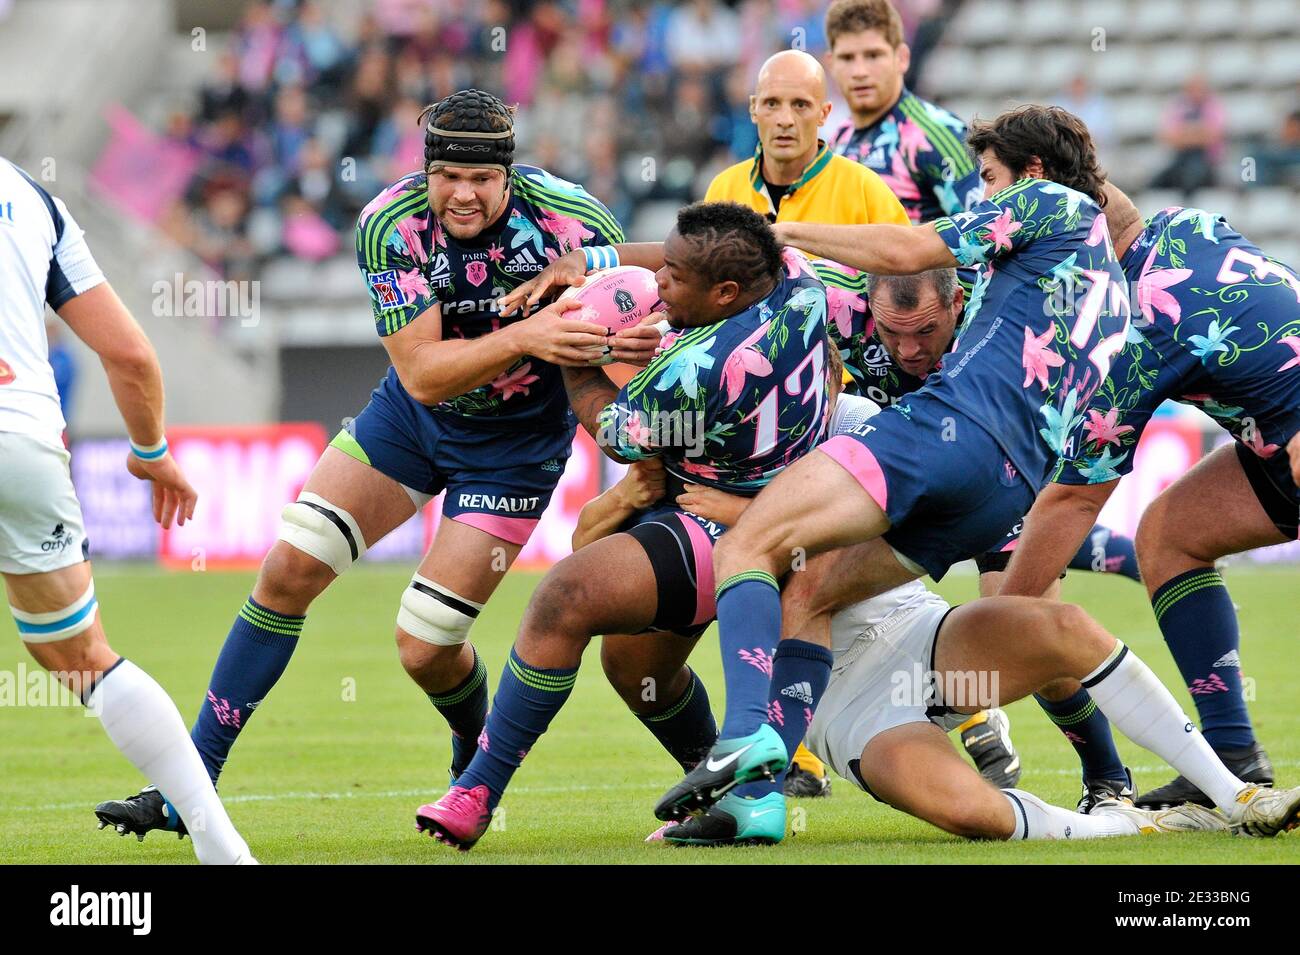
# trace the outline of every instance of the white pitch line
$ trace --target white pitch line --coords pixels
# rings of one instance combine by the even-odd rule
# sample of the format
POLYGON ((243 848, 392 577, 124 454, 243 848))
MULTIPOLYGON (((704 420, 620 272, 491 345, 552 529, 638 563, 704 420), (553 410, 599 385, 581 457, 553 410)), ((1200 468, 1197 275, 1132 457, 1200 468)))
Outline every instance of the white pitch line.
MULTIPOLYGON (((222 795, 222 801, 227 804, 263 802, 401 798, 409 798, 436 795, 435 787, 420 789, 373 791, 355 790, 336 792, 293 791, 280 793, 222 795)), ((654 791, 663 787, 663 782, 652 783, 588 786, 524 786, 510 788, 510 794, 563 794, 589 792, 637 792, 654 791)), ((84 802, 11 807, 15 811, 61 811, 90 807, 84 802)), ((1047 769, 1025 769, 1026 775, 1079 776, 1079 767, 1047 769)), ((1173 772, 1170 767, 1162 765, 1128 767, 1135 773, 1150 773, 1173 772)), ((1300 761, 1280 761, 1273 764, 1276 768, 1300 768, 1300 761)))

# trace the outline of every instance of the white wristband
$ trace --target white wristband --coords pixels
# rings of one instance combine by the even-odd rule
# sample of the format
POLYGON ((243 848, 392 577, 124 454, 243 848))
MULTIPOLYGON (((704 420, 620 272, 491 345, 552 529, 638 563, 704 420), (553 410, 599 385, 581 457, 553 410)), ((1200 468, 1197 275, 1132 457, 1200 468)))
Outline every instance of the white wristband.
POLYGON ((133 455, 142 460, 150 461, 160 459, 168 453, 168 443, 165 436, 156 443, 148 446, 137 445, 134 441, 130 441, 130 448, 133 455))
POLYGON ((586 262, 588 272, 600 269, 618 267, 620 263, 618 252, 614 246, 599 246, 595 247, 583 247, 583 251, 586 262))

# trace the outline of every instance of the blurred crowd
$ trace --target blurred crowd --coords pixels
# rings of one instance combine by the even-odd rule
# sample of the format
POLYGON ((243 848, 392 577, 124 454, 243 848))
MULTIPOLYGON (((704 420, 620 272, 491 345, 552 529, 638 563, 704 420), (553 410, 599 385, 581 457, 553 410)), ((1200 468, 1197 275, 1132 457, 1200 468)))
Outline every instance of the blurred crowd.
MULTIPOLYGON (((420 166, 424 137, 416 122, 423 106, 463 87, 480 85, 519 105, 516 157, 584 185, 627 224, 640 203, 652 200, 693 200, 718 168, 752 154, 757 140, 748 115, 748 98, 759 64, 773 51, 794 46, 818 55, 824 51, 823 0, 641 0, 371 0, 351 22, 336 22, 318 0, 257 0, 249 5, 190 110, 177 111, 168 119, 167 138, 196 149, 203 159, 187 191, 163 224, 172 236, 227 278, 251 278, 268 258, 284 255, 317 261, 347 250, 358 210, 388 183, 420 166)), ((914 73, 937 40, 949 0, 896 0, 913 46, 914 73)))

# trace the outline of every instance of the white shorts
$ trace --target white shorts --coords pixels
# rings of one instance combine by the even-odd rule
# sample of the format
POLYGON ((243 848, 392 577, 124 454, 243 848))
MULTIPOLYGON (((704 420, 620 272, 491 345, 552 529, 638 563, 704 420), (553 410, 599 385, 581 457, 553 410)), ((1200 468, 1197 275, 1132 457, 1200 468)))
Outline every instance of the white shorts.
POLYGON ((806 735, 806 747, 843 777, 861 788, 861 781, 849 764, 858 761, 868 741, 883 732, 908 723, 931 722, 948 731, 970 718, 926 703, 923 676, 934 669, 933 651, 939 626, 952 607, 941 598, 928 592, 924 598, 907 604, 876 625, 868 627, 851 606, 832 617, 833 646, 848 648, 836 656, 830 681, 806 735))
POLYGON ((0 432, 0 572, 22 575, 55 571, 87 560, 88 550, 81 509, 70 477, 69 454, 56 437, 45 438, 27 434, 0 432))

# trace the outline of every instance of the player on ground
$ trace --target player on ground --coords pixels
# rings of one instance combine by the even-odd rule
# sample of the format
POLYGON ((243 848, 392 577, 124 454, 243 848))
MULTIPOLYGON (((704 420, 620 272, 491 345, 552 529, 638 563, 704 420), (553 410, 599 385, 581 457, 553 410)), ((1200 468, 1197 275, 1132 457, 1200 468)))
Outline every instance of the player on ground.
MULTIPOLYGON (((363 210, 356 231, 357 251, 378 331, 393 364, 364 410, 332 441, 295 502, 285 507, 278 541, 264 560, 253 594, 241 609, 219 658, 192 737, 215 781, 236 738, 290 661, 311 602, 370 547, 445 489, 443 515, 434 542, 400 600, 396 636, 401 663, 452 728, 452 777, 468 765, 487 710, 487 671, 467 637, 475 619, 531 533, 564 469, 576 429, 556 364, 584 362, 607 341, 605 328, 561 316, 577 303, 559 303, 530 318, 498 316, 497 301, 505 292, 541 271, 550 259, 585 245, 622 241, 622 229, 601 203, 579 188, 535 167, 513 164, 513 112, 488 92, 462 89, 429 108, 424 170, 393 183, 363 210)), ((135 832, 169 825, 161 799, 149 791, 129 800, 100 807, 135 832)))
POLYGON ((902 203, 913 224, 964 211, 982 198, 983 188, 977 168, 965 146, 966 126, 957 116, 917 96, 905 87, 904 78, 911 60, 898 11, 886 0, 835 0, 825 15, 829 70, 853 116, 830 137, 832 150, 877 172, 902 203))
POLYGON ((195 828, 195 853, 203 863, 252 864, 254 859, 225 812, 172 700, 143 670, 110 649, 99 613, 80 506, 70 478, 69 457, 61 439, 65 425, 48 355, 44 318, 47 303, 100 358, 131 442, 127 471, 152 485, 154 518, 165 528, 192 517, 197 496, 167 449, 163 418, 164 395, 161 368, 147 338, 105 280, 67 208, 15 165, 0 157, 0 335, 0 569, 20 638, 38 663, 51 672, 98 717, 111 741, 132 764, 167 793, 180 817, 195 828))
MULTIPOLYGON (((848 367, 852 368, 858 390, 882 406, 892 406, 922 387, 928 375, 939 369, 952 350, 963 297, 956 270, 942 269, 911 276, 866 276, 862 300, 840 299, 827 276, 828 294, 833 300, 832 314, 840 318, 846 305, 867 316, 871 332, 850 337, 848 367)), ((1079 701, 1077 685, 1066 687, 1048 686, 1034 697, 1071 742, 1083 763, 1083 792, 1079 806, 1084 813, 1092 803, 1114 796, 1133 798, 1132 783, 1101 715, 1085 699, 1079 701)), ((1002 788, 1015 785, 1018 767, 1013 749, 996 741, 1007 732, 1005 713, 977 714, 960 727, 963 744, 987 779, 1002 788)), ((1096 524, 1070 563, 1071 569, 1118 573, 1139 580, 1133 540, 1096 524)), ((1015 548, 1023 522, 1019 522, 992 551, 976 556, 982 596, 996 595, 1006 564, 1015 548)), ((1058 599, 1060 590, 1055 584, 1043 595, 1058 599)))
MULTIPOLYGON (((1072 548, 1133 463, 1135 448, 1154 410, 1167 398, 1200 407, 1230 432, 1236 441, 1217 449, 1161 493, 1145 510, 1137 535, 1137 551, 1158 624, 1197 707, 1204 735, 1226 765, 1243 779, 1267 785, 1273 781, 1273 767, 1255 737, 1243 695, 1238 626, 1233 602, 1213 563, 1220 557, 1297 538, 1300 493, 1283 449, 1300 434, 1300 280, 1292 269, 1271 259, 1217 216, 1204 210, 1170 207, 1145 220, 1121 191, 1108 186, 1115 245, 1141 312, 1122 353, 1115 360, 1111 378, 1078 413, 1087 418, 1079 442, 1069 447, 1034 508, 1003 587, 1005 594, 1031 593, 1059 565, 1066 546, 1072 548)), ((1194 783, 1183 776, 1142 796, 1138 804, 1156 807, 1188 800, 1208 805, 1208 796, 1194 783)))
MULTIPOLYGON (((836 436, 769 486, 715 550, 718 616, 723 645, 775 650, 784 632, 797 648, 828 646, 829 612, 928 573, 939 580, 953 563, 991 549, 1028 510, 1049 468, 1082 428, 1077 410, 1090 399, 1128 333, 1128 302, 1100 207, 1102 180, 1087 130, 1077 118, 1057 108, 1032 106, 1006 112, 971 135, 989 198, 965 213, 917 227, 780 224, 778 233, 789 244, 868 272, 893 274, 980 265, 956 347, 940 373, 917 392, 849 435, 836 436), (802 596, 789 604, 803 618, 782 621, 781 578, 797 557, 837 549, 788 581, 802 596), (993 131, 1022 149, 1010 160, 981 142, 993 131), (1065 290, 1087 298, 1077 310, 1065 290)), ((777 661, 769 687, 728 669, 727 696, 748 718, 725 729, 711 756, 659 802, 655 813, 664 820, 710 802, 720 787, 782 767, 798 741, 792 726, 778 731, 765 722, 770 694, 796 682, 810 683, 813 710, 830 668, 783 667, 777 661)))
MULTIPOLYGON (((619 391, 600 369, 565 370, 565 381, 577 417, 612 458, 626 462, 661 456, 668 472, 669 502, 685 479, 751 496, 823 437, 828 416, 825 289, 801 254, 783 255, 769 226, 759 214, 736 203, 701 203, 680 211, 676 228, 664 243, 619 247, 620 257, 640 256, 634 264, 660 260, 657 282, 671 322, 682 334, 619 391)), ((533 594, 472 763, 446 795, 417 811, 417 826, 466 850, 483 835, 512 775, 569 696, 584 648, 593 636, 608 632, 625 635, 653 628, 670 633, 655 645, 677 650, 664 669, 678 673, 695 639, 714 617, 710 551, 724 528, 670 504, 638 514, 631 527, 579 550, 552 569, 533 594)), ((782 811, 765 814, 754 837, 777 842, 784 834, 784 797, 778 790, 765 797, 782 811)), ((746 650, 749 666, 766 680, 771 656, 746 650)), ((729 703, 725 719, 735 718, 729 703)))
MULTIPOLYGON (((916 580, 835 613, 831 625, 835 670, 807 734, 810 747, 842 776, 883 801, 959 836, 989 839, 1088 838, 1156 832, 1236 830, 1270 837, 1300 822, 1300 789, 1277 793, 1234 778, 1199 735, 1188 737, 1187 719, 1170 694, 1140 660, 1077 607, 1047 601, 997 597, 953 608, 916 580), (943 736, 975 708, 1011 702, 1069 672, 1091 686, 1098 702, 1136 742, 1179 763, 1214 791, 1222 815, 1194 805, 1159 811, 1143 810, 1117 798, 1099 799, 1087 815, 1048 805, 1024 790, 995 786, 970 769, 943 736)), ((704 813, 666 826, 654 835, 674 844, 715 845, 757 841, 747 812, 752 804, 728 794, 704 813)), ((734 525, 752 501, 714 488, 693 488, 677 499, 700 517, 734 525)), ((831 434, 850 434, 880 409, 859 395, 840 395, 833 405, 831 434)), ((797 683, 782 693, 774 710, 782 720, 802 722, 806 716, 797 683)))
MULTIPOLYGON (((774 221, 797 221, 845 224, 866 223, 908 223, 907 212, 877 173, 834 154, 818 135, 831 110, 824 67, 815 57, 798 50, 784 50, 772 56, 761 66, 750 101, 750 115, 758 133, 759 147, 754 158, 736 164, 713 177, 704 201, 732 201, 747 205, 774 221)), ((789 796, 818 796, 830 794, 830 779, 825 766, 800 744, 783 784, 789 796)))

